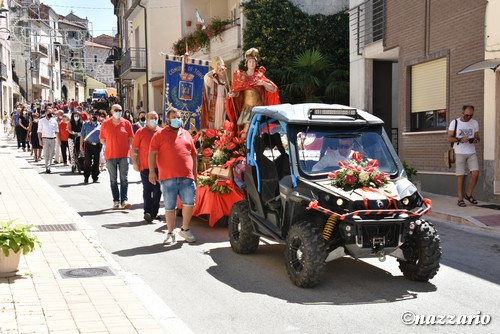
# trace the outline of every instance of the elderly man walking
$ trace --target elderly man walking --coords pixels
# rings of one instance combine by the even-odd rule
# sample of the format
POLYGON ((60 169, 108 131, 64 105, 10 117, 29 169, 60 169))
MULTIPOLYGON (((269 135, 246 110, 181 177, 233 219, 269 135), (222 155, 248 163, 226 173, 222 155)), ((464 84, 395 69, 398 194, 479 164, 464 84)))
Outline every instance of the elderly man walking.
POLYGON ((113 209, 128 209, 132 206, 128 201, 128 175, 129 165, 130 147, 134 137, 131 123, 122 117, 122 107, 118 104, 114 104, 111 108, 112 117, 102 122, 99 138, 102 144, 106 146, 105 153, 106 163, 110 179, 110 183, 113 199, 113 209), (120 178, 120 187, 118 187, 118 171, 120 178))

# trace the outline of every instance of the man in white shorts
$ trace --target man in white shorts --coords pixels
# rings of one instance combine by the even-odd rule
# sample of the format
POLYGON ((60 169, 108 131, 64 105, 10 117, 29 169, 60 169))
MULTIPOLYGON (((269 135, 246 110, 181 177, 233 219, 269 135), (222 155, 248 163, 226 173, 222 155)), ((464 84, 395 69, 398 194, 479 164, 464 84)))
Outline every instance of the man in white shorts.
POLYGON ((477 121, 473 119, 474 109, 473 105, 464 105, 462 109, 461 117, 451 121, 448 130, 448 141, 453 144, 456 155, 456 166, 458 206, 465 207, 464 199, 473 204, 478 204, 477 200, 473 196, 473 191, 477 183, 479 175, 479 166, 475 146, 480 141, 479 132, 479 125, 477 121), (464 179, 467 174, 466 169, 466 163, 471 175, 471 179, 467 186, 465 195, 463 191, 464 187, 464 179))

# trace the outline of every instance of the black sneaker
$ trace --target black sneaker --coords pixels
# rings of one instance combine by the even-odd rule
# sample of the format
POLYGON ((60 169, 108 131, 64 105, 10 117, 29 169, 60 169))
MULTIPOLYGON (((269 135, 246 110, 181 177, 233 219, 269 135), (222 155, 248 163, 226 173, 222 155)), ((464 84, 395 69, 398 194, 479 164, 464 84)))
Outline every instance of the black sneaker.
POLYGON ((98 182, 98 178, 94 178, 96 179, 93 179, 93 183, 97 183, 98 182))
POLYGON ((150 223, 154 220, 153 219, 150 213, 145 213, 143 217, 145 221, 146 221, 150 223))
POLYGON ((87 184, 89 183, 89 178, 87 177, 88 178, 84 178, 84 183, 87 184))
POLYGON ((46 171, 47 174, 50 174, 51 172, 50 168, 47 168, 46 171))

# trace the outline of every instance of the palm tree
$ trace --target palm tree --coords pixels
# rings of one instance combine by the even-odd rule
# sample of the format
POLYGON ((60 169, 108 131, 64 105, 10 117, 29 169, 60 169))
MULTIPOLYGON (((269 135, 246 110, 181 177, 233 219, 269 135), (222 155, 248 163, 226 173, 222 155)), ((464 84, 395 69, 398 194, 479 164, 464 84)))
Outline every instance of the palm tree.
POLYGON ((296 56, 281 74, 282 82, 289 82, 283 86, 286 97, 290 98, 291 102, 321 102, 321 91, 324 84, 324 80, 330 68, 329 62, 326 57, 322 55, 318 49, 315 48, 311 50, 306 50, 302 53, 296 56))

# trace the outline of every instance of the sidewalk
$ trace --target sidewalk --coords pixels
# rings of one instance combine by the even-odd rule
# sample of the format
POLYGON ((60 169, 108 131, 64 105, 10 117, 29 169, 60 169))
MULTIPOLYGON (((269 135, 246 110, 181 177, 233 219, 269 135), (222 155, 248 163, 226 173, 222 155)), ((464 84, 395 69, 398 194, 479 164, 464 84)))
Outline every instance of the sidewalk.
POLYGON ((16 219, 16 222, 35 225, 34 231, 42 243, 42 247, 22 257, 17 275, 10 278, 0 278, 0 333, 120 333, 192 333, 187 327, 149 287, 137 275, 125 272, 113 258, 100 246, 94 229, 60 196, 46 182, 25 159, 30 154, 18 150, 14 140, 7 140, 2 132, 0 139, 0 220, 16 219))
POLYGON ((491 207, 495 207, 500 208, 500 205, 479 201, 478 205, 474 205, 468 202, 466 207, 459 207, 457 204, 457 198, 455 197, 448 196, 425 192, 422 192, 422 195, 432 200, 432 207, 431 212, 427 214, 427 217, 445 220, 456 223, 476 228, 485 231, 495 233, 500 233, 500 210, 492 208, 491 207), (489 208, 485 206, 490 206, 489 208))

